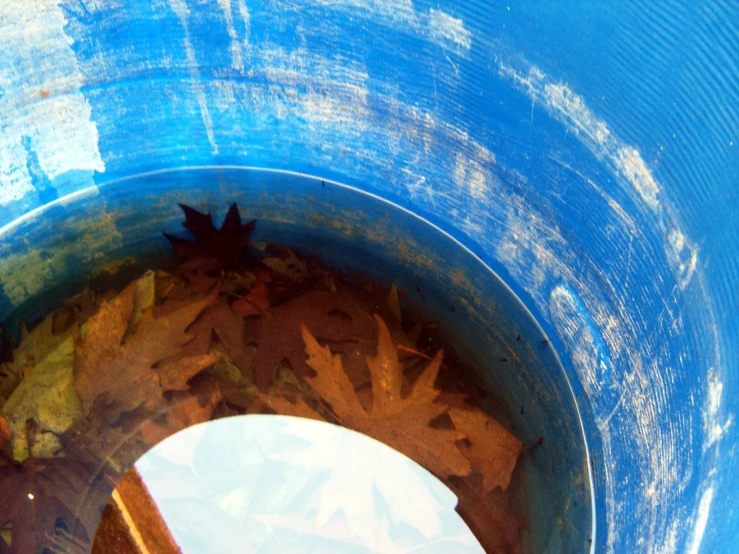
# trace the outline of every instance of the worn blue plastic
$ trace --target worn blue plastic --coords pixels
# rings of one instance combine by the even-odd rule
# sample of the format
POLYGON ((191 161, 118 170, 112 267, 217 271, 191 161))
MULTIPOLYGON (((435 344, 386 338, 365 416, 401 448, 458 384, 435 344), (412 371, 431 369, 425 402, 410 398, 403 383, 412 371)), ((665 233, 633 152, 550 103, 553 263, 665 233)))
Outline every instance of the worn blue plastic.
MULTIPOLYGON (((567 378, 556 381, 565 393, 571 385, 591 457, 595 515, 591 538, 594 552, 734 552, 739 544, 738 477, 736 455, 738 300, 739 176, 739 8, 736 2, 524 2, 373 0, 195 0, 121 1, 4 0, 0 14, 0 307, 0 315, 31 311, 40 294, 103 265, 111 272, 135 251, 156 251, 158 239, 144 228, 176 228, 173 200, 202 198, 200 206, 221 209, 221 199, 239 196, 229 178, 201 181, 202 169, 175 183, 154 179, 151 172, 176 168, 249 166, 300 172, 352 186, 412 211, 450 235, 496 271, 539 322, 561 359, 567 378), (142 219, 160 206, 160 220, 142 219), (79 211, 94 205, 99 209, 83 218, 79 211), (53 202, 55 206, 35 215, 29 213, 53 202), (169 193, 157 203, 156 190, 169 193)), ((560 506, 558 540, 569 540, 590 527, 587 515, 567 516, 570 506, 560 506)), ((316 181, 305 179, 293 197, 302 210, 309 205, 316 181)), ((280 181, 267 179, 274 195, 273 209, 283 200, 280 181)), ((570 545, 554 540, 543 544, 550 551, 568 551, 570 545)), ((552 485, 556 497, 568 484, 552 485)), ((351 206, 334 206, 346 216, 351 206)))

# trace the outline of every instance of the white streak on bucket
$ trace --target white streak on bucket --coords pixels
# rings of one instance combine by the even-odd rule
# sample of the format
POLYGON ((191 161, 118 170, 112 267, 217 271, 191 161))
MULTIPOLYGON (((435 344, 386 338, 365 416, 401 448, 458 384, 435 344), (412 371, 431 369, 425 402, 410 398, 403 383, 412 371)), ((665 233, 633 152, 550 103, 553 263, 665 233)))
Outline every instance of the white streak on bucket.
POLYGON ((232 0, 218 0, 219 5, 224 14, 224 17, 230 41, 230 51, 232 59, 232 68, 238 71, 243 71, 244 67, 242 56, 241 44, 240 44, 238 35, 234 23, 232 7, 232 0))
POLYGON ((353 16, 365 17, 374 21, 381 21, 394 29, 401 30, 423 37, 439 46, 449 49, 454 49, 461 52, 470 50, 472 43, 472 37, 470 31, 466 28, 462 19, 454 17, 444 11, 432 8, 426 13, 417 12, 411 0, 307 0, 303 4, 311 4, 329 9, 351 12, 353 16))
POLYGON ((520 71, 504 63, 499 63, 500 75, 511 80, 518 86, 535 102, 542 106, 550 115, 564 123, 566 127, 580 138, 583 145, 597 158, 612 168, 618 176, 631 187, 631 197, 636 203, 651 211, 657 216, 664 233, 672 236, 664 245, 668 261, 681 289, 688 287, 697 265, 698 249, 686 239, 680 230, 677 222, 663 202, 664 191, 647 166, 638 150, 620 140, 603 121, 594 114, 581 96, 572 91, 566 84, 554 82, 536 66, 529 66, 526 71, 520 71))
POLYGON ((709 487, 704 493, 701 498, 698 509, 698 514, 688 552, 688 554, 699 554, 700 548, 707 525, 711 505, 713 497, 713 488, 709 487))
POLYGON ((98 146, 98 130, 91 116, 91 107, 80 91, 85 82, 72 47, 73 41, 65 32, 66 20, 57 0, 5 0, 2 4, 2 16, 0 20, 0 52, 4 53, 0 66, 0 81, 3 85, 3 94, 0 99, 0 205, 7 205, 22 198, 35 190, 29 165, 30 157, 35 156, 39 168, 50 181, 72 170, 106 171, 98 146))
POLYGON ((201 118, 203 122, 208 140, 211 146, 211 153, 218 156, 219 150, 215 138, 212 119, 209 110, 199 67, 191 41, 188 21, 190 12, 184 0, 169 0, 170 6, 180 21, 183 31, 183 46, 186 55, 190 76, 193 81, 193 92, 198 101, 201 118))

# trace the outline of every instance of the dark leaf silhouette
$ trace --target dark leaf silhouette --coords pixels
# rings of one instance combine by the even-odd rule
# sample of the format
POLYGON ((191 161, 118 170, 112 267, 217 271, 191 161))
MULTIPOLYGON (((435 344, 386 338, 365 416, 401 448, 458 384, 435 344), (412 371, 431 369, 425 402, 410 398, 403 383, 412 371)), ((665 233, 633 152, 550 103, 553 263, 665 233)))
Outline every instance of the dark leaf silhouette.
POLYGON ((242 225, 238 206, 234 203, 230 207, 220 230, 215 228, 210 213, 203 213, 183 204, 179 204, 185 215, 185 221, 183 225, 196 240, 192 241, 164 233, 164 235, 171 243, 178 255, 187 259, 201 258, 215 261, 222 268, 241 268, 243 249, 249 244, 249 236, 255 225, 256 219, 242 225))

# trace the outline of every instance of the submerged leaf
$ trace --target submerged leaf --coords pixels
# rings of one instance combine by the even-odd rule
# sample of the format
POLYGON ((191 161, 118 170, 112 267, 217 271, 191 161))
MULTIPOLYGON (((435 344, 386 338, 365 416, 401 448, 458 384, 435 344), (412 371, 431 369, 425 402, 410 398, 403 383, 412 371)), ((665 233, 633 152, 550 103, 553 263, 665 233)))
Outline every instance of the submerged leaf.
POLYGON ((21 379, 31 373, 35 365, 43 360, 47 355, 53 351, 71 335, 73 330, 69 329, 57 335, 54 331, 54 314, 50 314, 29 332, 24 325, 21 331, 22 336, 19 346, 13 350, 13 360, 5 364, 5 370, 21 379))
POLYGON ((313 290, 281 305, 265 311, 256 321, 247 320, 247 337, 257 343, 257 352, 254 362, 254 381, 260 389, 265 390, 273 380, 276 369, 280 362, 287 359, 297 375, 304 376, 311 374, 309 366, 305 363, 305 349, 300 326, 301 321, 316 337, 334 342, 345 341, 371 341, 374 337, 374 324, 371 316, 357 305, 355 301, 344 291, 334 293, 317 290, 313 290))
MULTIPOLYGON (((366 411, 359 400, 352 384, 345 372, 339 355, 332 355, 328 347, 321 347, 305 325, 302 329, 308 359, 307 364, 316 372, 316 376, 304 378, 330 407, 340 423, 351 429, 361 432, 391 446, 440 476, 453 475, 469 475, 471 468, 470 463, 455 446, 456 441, 464 436, 454 430, 429 427, 431 422, 448 411, 448 407, 432 402, 439 392, 433 386, 441 361, 441 354, 436 356, 417 380, 410 394, 402 398, 403 374, 397 359, 397 354, 388 330, 381 318, 376 317, 380 340, 377 357, 368 360, 372 375, 373 399, 371 411, 366 411)), ((273 401, 271 407, 283 414, 300 416, 297 405, 287 403, 277 403, 273 401)))
POLYGON ((121 413, 143 408, 148 411, 161 404, 165 390, 180 389, 186 381, 216 361, 217 357, 208 355, 191 358, 183 358, 167 364, 166 359, 175 356, 192 337, 185 330, 212 301, 210 297, 186 303, 167 314, 154 319, 151 309, 144 311, 137 327, 124 341, 133 312, 136 284, 132 283, 110 302, 103 302, 98 313, 88 321, 86 337, 77 343, 77 355, 74 363, 75 383, 85 414, 90 414, 94 404, 105 407, 105 416, 112 424, 121 413), (161 368, 154 367, 163 363, 161 368), (176 373, 177 379, 171 378, 176 373))
POLYGON ((9 450, 11 441, 11 434, 8 423, 4 416, 0 413, 0 454, 7 454, 9 450))
POLYGON ((472 461, 473 467, 482 473, 484 487, 488 492, 499 486, 505 491, 508 486, 519 455, 521 453, 522 443, 493 418, 479 410, 461 410, 454 408, 448 411, 456 429, 465 434, 471 445, 460 447, 468 458, 472 461))
POLYGON ((195 241, 186 240, 166 233, 163 234, 171 243, 178 255, 188 259, 201 258, 215 261, 223 268, 239 268, 242 264, 242 252, 249 242, 249 236, 255 225, 256 219, 242 225, 238 207, 234 202, 229 209, 221 229, 217 230, 213 224, 210 213, 202 213, 184 204, 180 204, 186 219, 183 225, 194 237, 195 241))
POLYGON ((28 439, 26 430, 29 419, 34 422, 36 433, 48 433, 45 437, 46 445, 42 448, 37 448, 34 453, 38 456, 51 457, 61 450, 61 445, 57 437, 71 426, 75 420, 82 416, 81 405, 73 384, 73 370, 74 338, 70 335, 66 340, 36 365, 28 377, 22 381, 2 408, 2 413, 7 419, 12 436, 13 456, 16 460, 21 461, 28 457, 34 441, 28 439))
POLYGON ((297 256, 293 250, 285 249, 277 252, 278 255, 269 257, 262 259, 262 263, 271 269, 273 273, 283 277, 294 283, 299 283, 305 280, 309 275, 308 267, 305 261, 297 256))
POLYGON ((393 283, 388 294, 387 299, 387 307, 389 311, 394 317, 396 321, 401 322, 402 320, 398 290, 395 284, 393 283))

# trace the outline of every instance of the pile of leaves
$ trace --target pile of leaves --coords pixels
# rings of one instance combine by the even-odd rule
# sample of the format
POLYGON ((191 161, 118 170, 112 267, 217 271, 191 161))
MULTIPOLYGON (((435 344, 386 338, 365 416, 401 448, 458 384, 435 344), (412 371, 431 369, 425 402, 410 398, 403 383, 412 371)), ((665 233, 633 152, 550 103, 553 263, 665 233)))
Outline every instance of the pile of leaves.
POLYGON ((377 285, 324 267, 318 260, 275 247, 246 251, 255 221, 243 224, 235 204, 218 230, 209 216, 184 205, 185 227, 195 240, 165 235, 183 261, 169 272, 151 270, 119 292, 83 291, 29 331, 23 328, 20 339, 6 347, 0 375, 0 553, 88 552, 100 514, 116 482, 147 449, 180 429, 215 418, 248 413, 274 413, 326 420, 361 432, 396 448, 437 475, 459 496, 458 510, 488 552, 520 552, 522 521, 511 513, 512 476, 522 450, 522 443, 482 408, 482 392, 450 348, 443 349, 436 327, 401 311, 401 294, 393 285, 387 293, 377 285))

